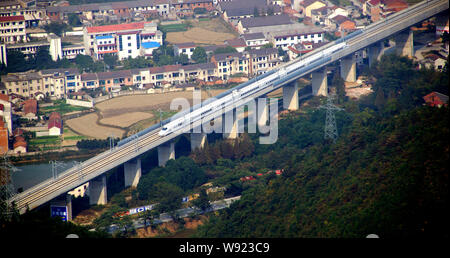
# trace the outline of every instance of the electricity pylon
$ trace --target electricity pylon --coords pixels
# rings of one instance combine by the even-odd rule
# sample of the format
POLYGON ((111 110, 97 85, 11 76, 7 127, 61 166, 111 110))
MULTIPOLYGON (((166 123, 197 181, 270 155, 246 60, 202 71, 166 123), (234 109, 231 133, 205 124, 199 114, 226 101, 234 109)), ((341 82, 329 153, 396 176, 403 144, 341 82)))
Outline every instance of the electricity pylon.
POLYGON ((14 186, 12 181, 12 177, 10 172, 19 170, 11 164, 8 160, 6 154, 3 157, 3 161, 0 165, 0 201, 5 203, 0 204, 0 215, 4 220, 9 221, 14 213, 14 208, 13 204, 9 202, 10 200, 15 194, 14 186))
POLYGON ((343 109, 338 107, 333 104, 333 102, 335 98, 335 94, 329 94, 327 98, 327 102, 326 104, 319 107, 319 108, 326 109, 326 118, 324 130, 324 138, 325 140, 329 139, 335 143, 338 137, 337 124, 336 125, 335 111, 343 111, 343 109))

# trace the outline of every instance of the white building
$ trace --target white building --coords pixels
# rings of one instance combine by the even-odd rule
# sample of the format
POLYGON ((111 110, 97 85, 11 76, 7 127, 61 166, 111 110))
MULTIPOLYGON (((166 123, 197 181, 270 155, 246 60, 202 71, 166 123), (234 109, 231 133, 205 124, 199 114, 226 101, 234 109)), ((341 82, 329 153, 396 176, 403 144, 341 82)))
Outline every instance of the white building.
POLYGON ((307 42, 320 43, 324 41, 324 32, 319 29, 306 29, 302 30, 298 30, 284 31, 272 32, 268 34, 268 38, 275 48, 281 47, 284 51, 288 50, 288 47, 295 45, 299 43, 307 42))
POLYGON ((191 42, 186 42, 188 43, 183 43, 175 44, 173 45, 174 53, 175 56, 179 56, 180 54, 184 54, 188 56, 189 59, 191 59, 191 57, 194 51, 196 46, 195 43, 191 42))
POLYGON ((2 16, 0 19, 0 42, 8 44, 13 44, 19 42, 26 42, 27 40, 25 29, 25 20, 24 16, 2 16))
POLYGON ((129 57, 134 58, 138 56, 148 54, 149 51, 142 51, 142 43, 147 42, 155 42, 162 46, 163 42, 162 37, 162 32, 158 31, 156 23, 150 22, 138 22, 134 23, 88 27, 85 27, 83 31, 83 40, 85 48, 87 54, 92 56, 96 59, 102 59, 104 54, 109 53, 117 55, 120 60, 125 59, 129 57))
POLYGON ((268 41, 263 33, 259 32, 260 33, 252 33, 244 34, 241 36, 245 41, 247 46, 249 46, 252 48, 258 49, 263 46, 269 43, 269 41, 268 41))
POLYGON ((94 58, 98 60, 102 60, 105 53, 106 54, 117 54, 118 51, 117 48, 115 37, 111 35, 101 36, 100 35, 95 37, 93 48, 94 58))

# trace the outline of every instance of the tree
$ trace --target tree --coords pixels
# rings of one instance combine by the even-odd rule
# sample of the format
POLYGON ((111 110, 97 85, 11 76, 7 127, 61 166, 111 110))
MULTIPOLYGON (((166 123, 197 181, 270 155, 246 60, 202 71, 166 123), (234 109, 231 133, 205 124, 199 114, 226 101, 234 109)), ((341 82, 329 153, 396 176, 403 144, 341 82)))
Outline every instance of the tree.
POLYGON ((8 65, 5 70, 8 72, 23 72, 28 70, 32 68, 29 62, 25 59, 25 55, 20 51, 16 50, 9 50, 8 49, 7 54, 8 65))
POLYGON ((181 188, 173 184, 165 182, 160 182, 155 184, 152 190, 148 195, 158 201, 157 209, 161 212, 169 212, 177 210, 181 207, 182 200, 184 192, 181 188))
POLYGON ((55 68, 55 63, 49 53, 48 48, 44 47, 39 47, 37 51, 36 55, 33 61, 34 63, 35 68, 40 70, 43 69, 55 68))
POLYGON ((201 189, 199 197, 193 201, 193 205, 201 209, 203 212, 211 208, 211 204, 210 204, 208 196, 205 189, 201 189))
POLYGON ((74 60, 75 63, 78 69, 81 73, 86 72, 93 72, 95 71, 94 66, 94 62, 91 56, 78 54, 74 60))
POLYGON ((189 63, 189 59, 187 55, 182 53, 177 56, 175 56, 174 61, 175 59, 175 63, 183 65, 187 65, 189 63))
POLYGON ((44 26, 44 30, 49 33, 53 33, 58 36, 61 37, 63 33, 69 29, 69 27, 66 23, 62 22, 52 22, 44 26))
POLYGON ((207 57, 206 50, 202 47, 196 47, 194 50, 191 58, 197 63, 206 63, 207 61, 207 57))
POLYGON ((237 51, 236 49, 230 46, 226 46, 228 47, 221 47, 217 48, 214 52, 214 54, 231 53, 236 53, 237 51))
POLYGON ((74 13, 70 13, 69 15, 68 13, 68 21, 70 26, 74 27, 81 26, 82 24, 80 20, 78 15, 74 13))
POLYGON ((117 65, 118 59, 119 58, 115 55, 108 53, 106 54, 104 54, 103 59, 104 63, 110 68, 108 69, 112 69, 117 65))

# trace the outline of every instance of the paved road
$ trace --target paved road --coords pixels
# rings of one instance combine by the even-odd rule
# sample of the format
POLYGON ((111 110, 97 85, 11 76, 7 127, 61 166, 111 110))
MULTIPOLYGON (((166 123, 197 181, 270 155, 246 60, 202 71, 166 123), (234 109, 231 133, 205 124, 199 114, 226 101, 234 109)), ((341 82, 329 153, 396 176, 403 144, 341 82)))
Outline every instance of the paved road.
MULTIPOLYGON (((211 203, 211 208, 203 212, 199 209, 195 207, 191 207, 180 209, 176 212, 180 218, 184 218, 189 216, 193 214, 201 214, 226 208, 230 206, 232 202, 239 200, 241 196, 237 196, 235 197, 229 198, 217 201, 211 203)), ((155 219, 153 224, 159 224, 172 221, 172 217, 167 213, 161 213, 159 219, 155 219)), ((143 220, 144 219, 138 218, 133 221, 133 227, 136 229, 140 228, 145 227, 143 220)), ((113 224, 107 230, 108 233, 113 233, 120 230, 123 231, 125 230, 117 225, 113 224)), ((149 222, 147 222, 147 226, 151 226, 149 222)))

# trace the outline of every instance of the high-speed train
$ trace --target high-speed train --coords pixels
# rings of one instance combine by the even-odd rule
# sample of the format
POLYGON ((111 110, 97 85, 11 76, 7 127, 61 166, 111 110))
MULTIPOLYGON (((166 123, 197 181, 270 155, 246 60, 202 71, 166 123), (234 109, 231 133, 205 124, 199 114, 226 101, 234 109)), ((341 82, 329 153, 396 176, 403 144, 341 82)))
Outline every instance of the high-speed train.
POLYGON ((341 42, 311 56, 293 63, 287 66, 276 69, 260 76, 252 83, 242 88, 232 90, 231 93, 196 109, 187 114, 172 121, 164 125, 159 133, 159 136, 165 136, 186 126, 229 105, 232 105, 238 101, 243 99, 258 91, 270 86, 273 86, 275 82, 276 82, 299 69, 308 65, 337 51, 342 49, 346 46, 346 42, 341 42))

